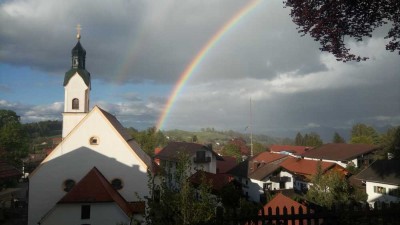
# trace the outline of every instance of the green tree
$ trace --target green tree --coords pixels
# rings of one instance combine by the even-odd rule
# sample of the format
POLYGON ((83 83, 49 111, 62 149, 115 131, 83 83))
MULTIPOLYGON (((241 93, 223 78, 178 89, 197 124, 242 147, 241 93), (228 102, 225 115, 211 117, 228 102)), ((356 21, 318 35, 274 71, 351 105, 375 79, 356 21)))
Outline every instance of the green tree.
POLYGON ((319 205, 330 208, 335 204, 349 203, 351 195, 351 191, 350 186, 347 180, 344 175, 337 171, 332 170, 325 173, 322 170, 320 163, 317 168, 317 173, 313 176, 311 180, 312 184, 306 195, 309 200, 319 205))
POLYGON ((165 136, 161 131, 157 131, 155 127, 151 127, 146 130, 142 131, 137 131, 137 130, 133 128, 129 128, 127 129, 128 131, 138 143, 141 147, 148 155, 153 156, 154 156, 154 151, 156 147, 163 146, 167 143, 167 140, 165 136))
POLYGON ((0 154, 8 161, 16 166, 20 166, 22 158, 27 156, 28 152, 27 135, 20 122, 20 118, 14 111, 8 110, 0 110, 0 154))
POLYGON ((351 138, 350 143, 356 144, 357 143, 368 144, 375 145, 379 145, 380 143, 379 136, 378 134, 373 127, 360 123, 353 125, 351 133, 351 138))
POLYGON ((358 42, 363 41, 363 37, 371 37, 374 30, 387 23, 390 28, 385 38, 389 40, 386 45, 387 50, 400 52, 400 37, 399 33, 400 27, 399 13, 400 9, 400 5, 397 0, 388 0, 384 1, 378 0, 354 0, 350 1, 346 0, 340 0, 330 1, 326 0, 318 1, 290 0, 286 0, 284 3, 286 7, 291 7, 291 16, 293 21, 298 27, 300 32, 303 36, 308 34, 321 44, 320 50, 332 53, 338 61, 344 62, 354 60, 358 61, 367 59, 367 57, 358 56, 351 53, 345 44, 350 38, 358 42))
POLYGON ((339 133, 335 132, 332 140, 332 143, 345 143, 345 140, 341 137, 339 133))
POLYGON ((301 133, 299 132, 298 132, 295 138, 295 145, 299 146, 303 146, 303 137, 301 133))
POLYGON ((236 145, 233 143, 229 143, 225 145, 222 150, 222 154, 225 156, 232 156, 239 160, 241 158, 241 154, 240 147, 236 145))
POLYGON ((256 155, 262 152, 266 151, 266 146, 265 146, 262 144, 258 142, 253 142, 253 154, 256 155))
POLYGON ((211 187, 206 181, 205 177, 202 177, 202 182, 196 189, 189 181, 189 172, 191 169, 191 162, 189 157, 185 154, 181 154, 177 163, 175 173, 173 176, 175 180, 171 183, 171 177, 165 167, 158 176, 149 175, 149 187, 152 197, 148 202, 147 224, 157 225, 160 224, 176 224, 180 225, 197 224, 208 224, 215 218, 215 211, 217 204, 216 199, 211 194, 211 187), (155 180, 160 180, 158 185, 155 180))
POLYGON ((381 136, 381 141, 383 152, 384 154, 390 153, 396 158, 400 158, 400 126, 396 127, 393 127, 388 129, 386 133, 381 136))

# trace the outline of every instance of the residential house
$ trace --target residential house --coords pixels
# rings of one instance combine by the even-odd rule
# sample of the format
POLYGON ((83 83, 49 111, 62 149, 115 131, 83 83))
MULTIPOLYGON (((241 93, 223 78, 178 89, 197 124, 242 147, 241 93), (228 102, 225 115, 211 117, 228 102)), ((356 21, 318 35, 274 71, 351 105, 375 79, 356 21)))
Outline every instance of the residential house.
POLYGON ((321 167, 321 172, 324 174, 330 171, 335 170, 345 175, 349 174, 347 170, 341 166, 333 162, 318 161, 295 158, 289 157, 279 165, 290 173, 293 177, 293 188, 298 191, 305 192, 309 189, 310 185, 312 185, 311 180, 312 182, 312 177, 316 175, 318 171, 318 167, 321 167))
POLYGON ((203 171, 215 174, 217 173, 217 160, 224 160, 217 153, 213 151, 212 147, 196 143, 184 142, 171 142, 155 155, 155 160, 159 160, 161 168, 162 168, 167 172, 169 179, 170 184, 174 184, 175 179, 175 175, 176 170, 180 157, 184 156, 189 158, 190 163, 190 167, 187 175, 190 176, 200 170, 203 171))
POLYGON ((346 175, 347 171, 342 167, 332 162, 328 162, 302 159, 284 155, 264 152, 248 161, 243 162, 229 172, 242 183, 243 191, 250 200, 255 202, 259 202, 264 200, 267 191, 271 191, 292 189, 303 192, 308 190, 311 184, 311 179, 317 172, 319 166, 321 166, 321 172, 325 173, 332 170, 338 171, 346 175))
POLYGON ((400 160, 390 159, 392 160, 378 160, 373 163, 368 167, 363 170, 355 176, 355 179, 361 180, 365 185, 366 192, 368 196, 367 202, 372 205, 376 202, 400 202, 400 160))
POLYGON ((302 154, 303 159, 320 160, 330 162, 334 162, 341 166, 345 168, 349 166, 359 167, 366 166, 373 162, 373 153, 380 149, 376 146, 365 144, 357 144, 335 143, 329 143, 309 150, 302 154))

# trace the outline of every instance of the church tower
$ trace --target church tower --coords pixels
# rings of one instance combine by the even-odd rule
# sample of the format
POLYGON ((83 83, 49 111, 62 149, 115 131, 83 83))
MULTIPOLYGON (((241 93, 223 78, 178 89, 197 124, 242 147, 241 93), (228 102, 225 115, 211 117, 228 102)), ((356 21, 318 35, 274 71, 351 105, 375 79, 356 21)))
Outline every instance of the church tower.
POLYGON ((81 35, 80 34, 80 27, 78 24, 77 31, 77 43, 71 52, 72 54, 71 69, 65 73, 64 82, 65 96, 64 103, 63 122, 63 126, 62 137, 65 138, 70 132, 82 119, 89 111, 89 97, 91 86, 90 74, 85 68, 85 63, 86 51, 82 46, 80 42, 81 35))

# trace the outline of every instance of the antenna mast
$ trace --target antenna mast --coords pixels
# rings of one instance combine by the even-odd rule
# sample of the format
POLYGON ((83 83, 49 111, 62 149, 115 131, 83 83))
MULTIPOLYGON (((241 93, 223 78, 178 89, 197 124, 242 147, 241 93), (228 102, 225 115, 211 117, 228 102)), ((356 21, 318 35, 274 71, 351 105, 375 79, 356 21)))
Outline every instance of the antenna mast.
POLYGON ((250 141, 251 141, 250 145, 251 151, 250 156, 253 157, 253 136, 252 138, 253 134, 252 132, 253 126, 252 126, 253 121, 251 120, 253 120, 252 115, 252 101, 250 96, 250 141))

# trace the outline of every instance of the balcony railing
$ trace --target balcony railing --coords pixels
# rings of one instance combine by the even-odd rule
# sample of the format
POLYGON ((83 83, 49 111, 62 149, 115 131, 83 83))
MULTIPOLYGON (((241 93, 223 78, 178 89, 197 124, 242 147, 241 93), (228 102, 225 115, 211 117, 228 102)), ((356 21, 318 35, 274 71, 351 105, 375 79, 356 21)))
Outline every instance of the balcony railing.
POLYGON ((211 157, 195 157, 194 159, 194 163, 207 163, 211 162, 211 157))
POLYGON ((284 177, 277 176, 273 176, 269 179, 273 182, 278 182, 276 183, 285 182, 291 182, 291 177, 283 176, 284 177))

